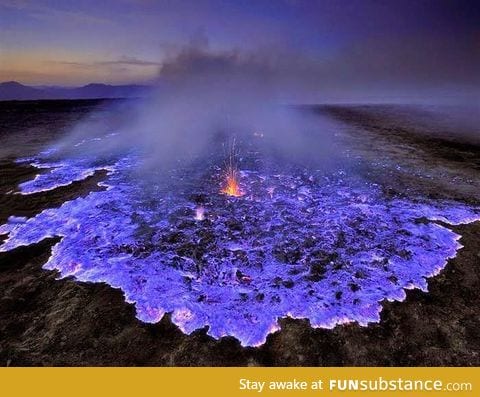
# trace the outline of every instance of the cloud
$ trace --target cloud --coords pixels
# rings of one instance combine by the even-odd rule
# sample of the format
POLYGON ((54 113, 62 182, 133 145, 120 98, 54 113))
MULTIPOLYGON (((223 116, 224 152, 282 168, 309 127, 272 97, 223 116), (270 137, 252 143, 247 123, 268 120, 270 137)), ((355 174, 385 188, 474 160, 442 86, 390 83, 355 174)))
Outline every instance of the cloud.
POLYGON ((139 66, 159 66, 162 64, 161 62, 145 60, 139 59, 135 57, 123 56, 119 58, 120 59, 109 61, 103 61, 95 62, 95 64, 102 65, 118 65, 139 66))
POLYGON ((78 25, 91 24, 97 25, 112 24, 112 20, 78 10, 72 11, 49 6, 41 3, 37 1, 25 0, 16 1, 12 0, 0 0, 0 7, 12 9, 24 12, 29 16, 34 19, 65 24, 74 24, 78 25))
POLYGON ((45 61, 48 63, 52 63, 70 66, 89 69, 94 68, 105 66, 122 66, 145 67, 159 67, 163 63, 159 62, 139 59, 135 57, 122 56, 122 57, 113 60, 93 61, 89 62, 75 61, 45 61))

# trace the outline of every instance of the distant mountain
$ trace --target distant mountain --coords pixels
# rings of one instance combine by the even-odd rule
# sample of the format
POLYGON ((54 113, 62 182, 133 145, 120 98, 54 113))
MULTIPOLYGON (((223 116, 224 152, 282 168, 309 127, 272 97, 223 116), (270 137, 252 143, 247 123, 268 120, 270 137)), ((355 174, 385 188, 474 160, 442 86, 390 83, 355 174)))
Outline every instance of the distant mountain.
POLYGON ((123 98, 143 96, 148 91, 149 87, 145 85, 122 85, 90 84, 80 87, 68 88, 70 87, 33 87, 24 85, 14 81, 0 83, 0 101, 9 100, 28 100, 51 99, 84 99, 107 98, 123 98))
POLYGON ((39 99, 43 92, 42 90, 27 86, 25 86, 17 82, 12 81, 8 82, 0 83, 0 100, 17 99, 21 100, 26 99, 39 99))

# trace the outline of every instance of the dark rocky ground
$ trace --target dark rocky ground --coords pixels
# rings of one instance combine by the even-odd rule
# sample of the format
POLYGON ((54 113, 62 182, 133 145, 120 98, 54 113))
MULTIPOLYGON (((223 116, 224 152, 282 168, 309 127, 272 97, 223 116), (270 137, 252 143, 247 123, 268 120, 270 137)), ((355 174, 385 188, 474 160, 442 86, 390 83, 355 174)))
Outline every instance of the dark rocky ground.
MULTIPOLYGON (((78 283, 70 279, 56 280, 56 273, 42 269, 55 239, 46 240, 36 245, 0 254, 0 365, 156 365, 195 366, 199 365, 336 366, 389 366, 480 365, 480 223, 458 226, 453 229, 463 236, 460 242, 465 246, 439 276, 429 280, 429 293, 408 290, 406 302, 385 303, 381 322, 367 327, 350 324, 332 330, 312 329, 306 320, 281 319, 281 331, 269 336, 266 344, 259 348, 243 348, 233 337, 214 341, 201 330, 187 337, 166 318, 156 325, 143 324, 135 318, 133 307, 125 303, 121 292, 106 285, 78 283)), ((368 160, 362 164, 364 174, 382 186, 388 194, 397 195, 417 193, 435 198, 457 199, 474 204, 480 204, 480 150, 478 132, 463 126, 462 134, 448 122, 437 124, 419 116, 419 123, 412 122, 409 109, 373 106, 351 107, 329 106, 314 109, 338 120, 344 128, 342 133, 357 141, 358 153, 363 159, 373 158, 379 162, 395 162, 399 167, 380 167, 368 160)), ((104 176, 99 173, 81 182, 46 193, 34 194, 27 199, 6 194, 35 173, 33 168, 15 165, 12 161, 16 156, 34 154, 42 143, 63 133, 68 125, 102 104, 95 101, 63 102, 53 101, 38 103, 0 103, 0 135, 2 159, 0 165, 0 223, 11 215, 31 215, 69 199, 89 193, 104 176)))

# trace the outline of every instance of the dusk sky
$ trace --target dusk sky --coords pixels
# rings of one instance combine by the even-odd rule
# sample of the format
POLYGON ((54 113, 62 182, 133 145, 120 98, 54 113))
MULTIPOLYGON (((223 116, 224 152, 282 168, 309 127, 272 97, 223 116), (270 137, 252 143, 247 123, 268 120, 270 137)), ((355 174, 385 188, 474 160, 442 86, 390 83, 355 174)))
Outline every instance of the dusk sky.
POLYGON ((317 68, 316 74, 330 85, 383 84, 414 86, 418 84, 466 86, 471 87, 479 83, 480 2, 455 0, 355 1, 338 0, 312 1, 291 0, 263 1, 204 1, 94 0, 60 1, 0 0, 0 81, 14 80, 31 85, 80 85, 92 82, 113 83, 147 83, 156 78, 163 62, 176 54, 185 44, 199 42, 213 54, 231 51, 263 53, 277 50, 287 58, 301 57, 309 63, 309 70, 317 68))

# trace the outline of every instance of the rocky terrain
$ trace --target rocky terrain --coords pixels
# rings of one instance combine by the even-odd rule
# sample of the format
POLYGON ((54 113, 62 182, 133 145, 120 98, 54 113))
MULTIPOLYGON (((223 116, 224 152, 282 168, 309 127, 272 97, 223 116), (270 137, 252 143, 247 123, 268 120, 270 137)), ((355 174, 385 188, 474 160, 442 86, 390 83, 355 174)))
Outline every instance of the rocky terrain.
MULTIPOLYGON (((447 227, 460 235, 463 247, 439 275, 428 280, 428 292, 410 289, 404 302, 382 302, 381 322, 362 327, 355 323, 340 325, 331 330, 311 327, 308 320, 280 319, 281 330, 269 335, 260 347, 243 347, 235 337, 225 337, 217 340, 207 335, 205 328, 186 335, 172 322, 169 313, 158 324, 148 324, 136 319, 133 305, 125 303, 122 291, 101 283, 81 283, 70 277, 57 280, 57 272, 41 269, 50 256, 52 247, 59 241, 57 237, 47 238, 38 243, 0 254, 0 364, 5 365, 266 365, 398 365, 480 365, 480 318, 478 311, 480 300, 480 223, 476 223, 447 227)), ((337 140, 349 140, 355 149, 344 155, 365 180, 379 187, 385 196, 401 199, 421 196, 433 200, 451 200, 471 206, 480 204, 480 149, 477 132, 469 124, 461 125, 450 120, 429 119, 427 112, 407 107, 375 106, 323 106, 310 109, 339 122, 337 140)), ((31 179, 39 171, 27 164, 14 163, 16 158, 34 155, 45 144, 59 136, 73 123, 91 111, 102 109, 103 103, 94 101, 74 102, 39 102, 2 103, 0 135, 2 146, 0 197, 0 220, 3 224, 11 215, 31 217, 48 208, 56 208, 64 202, 104 189, 97 183, 106 180, 107 172, 99 171, 84 179, 52 190, 25 195, 13 195, 19 184, 31 179)), ((174 252, 187 250, 190 233, 200 233, 191 225, 184 225, 187 230, 180 235, 162 234, 174 252)), ((215 214, 232 235, 249 235, 256 221, 234 224, 218 209, 215 214)), ((294 262, 299 254, 294 248, 277 245, 272 248, 273 256, 282 263, 294 262)), ((217 208, 218 204, 201 196, 188 197, 192 204, 217 208)), ((216 243, 208 238, 215 231, 208 228, 202 231, 206 246, 216 243)), ((309 277, 322 277, 324 270, 314 266, 309 269, 309 277)), ((175 225, 186 221, 184 213, 176 212, 172 221, 175 225)), ((287 196, 291 181, 283 181, 279 186, 287 196)), ((250 191, 263 180, 252 176, 250 191)), ((281 279, 282 288, 292 288, 291 281, 281 279)), ((282 217, 292 217, 286 208, 282 217)), ((183 255, 200 255, 192 252, 179 252, 183 255)), ((254 212, 270 210, 261 206, 254 212)), ((234 250, 232 255, 242 255, 241 251, 234 250)))

